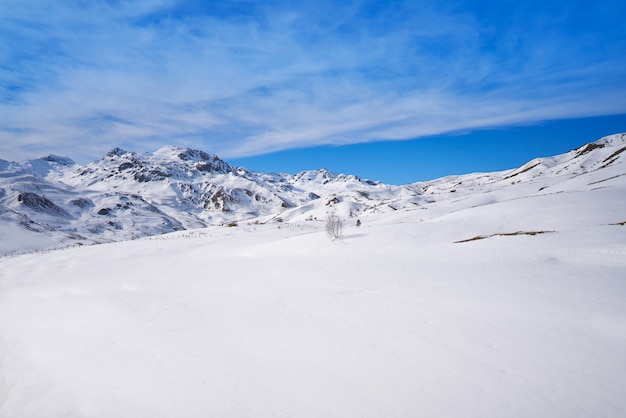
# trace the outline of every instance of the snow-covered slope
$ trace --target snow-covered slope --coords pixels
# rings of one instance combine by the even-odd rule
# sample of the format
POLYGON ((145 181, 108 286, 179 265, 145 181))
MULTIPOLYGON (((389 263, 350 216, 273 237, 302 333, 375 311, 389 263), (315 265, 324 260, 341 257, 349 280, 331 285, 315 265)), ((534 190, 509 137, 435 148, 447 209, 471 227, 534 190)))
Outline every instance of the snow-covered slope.
POLYGON ((620 134, 604 138, 559 156, 535 159, 517 169, 494 173, 477 173, 400 186, 391 186, 342 174, 333 174, 324 169, 299 173, 295 175, 252 172, 244 168, 235 168, 217 157, 200 151, 167 146, 152 154, 139 154, 115 148, 101 159, 85 166, 78 166, 69 159, 56 156, 20 163, 0 162, 0 255, 18 251, 125 240, 208 226, 238 223, 297 222, 323 219, 330 210, 353 222, 356 218, 411 208, 423 210, 423 218, 466 207, 497 204, 511 200, 565 192, 586 192, 624 182, 626 135, 620 134))
POLYGON ((101 159, 85 166, 78 166, 68 159, 52 156, 22 163, 11 163, 4 161, 0 164, 0 232, 12 239, 3 239, 0 245, 0 254, 18 251, 125 240, 183 230, 253 219, 257 221, 280 220, 278 215, 287 209, 305 204, 311 201, 356 188, 367 190, 389 189, 385 185, 361 180, 355 176, 335 175, 325 170, 301 173, 295 176, 284 174, 255 173, 242 168, 234 168, 214 155, 195 150, 165 147, 152 154, 138 154, 117 148, 112 150, 101 159))
POLYGON ((342 239, 329 240, 322 221, 295 220, 327 209, 324 197, 281 212, 289 222, 241 223, 238 228, 211 227, 131 241, 0 258, 0 418, 63 417, 259 417, 366 417, 620 417, 626 414, 626 198, 621 142, 539 161, 542 171, 527 167, 502 173, 469 175, 381 191, 387 200, 355 195, 356 191, 335 189, 336 209, 363 208, 362 225, 346 224, 342 239))

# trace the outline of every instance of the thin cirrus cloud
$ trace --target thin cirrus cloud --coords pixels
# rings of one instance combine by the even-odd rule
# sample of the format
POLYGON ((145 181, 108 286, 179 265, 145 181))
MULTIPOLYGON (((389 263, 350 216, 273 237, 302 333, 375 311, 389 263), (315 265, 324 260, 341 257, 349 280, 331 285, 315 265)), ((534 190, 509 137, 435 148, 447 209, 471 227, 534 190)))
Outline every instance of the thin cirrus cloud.
POLYGON ((74 151, 76 159, 93 159, 112 146, 124 146, 136 150, 152 150, 167 144, 196 147, 228 157, 241 157, 306 146, 409 139, 446 132, 563 118, 626 113, 626 51, 623 1, 608 1, 596 6, 581 1, 557 2, 496 2, 478 1, 427 3, 395 1, 311 2, 282 2, 138 0, 57 1, 47 0, 4 0, 0 10, 0 138, 1 158, 31 158, 43 153, 74 151))

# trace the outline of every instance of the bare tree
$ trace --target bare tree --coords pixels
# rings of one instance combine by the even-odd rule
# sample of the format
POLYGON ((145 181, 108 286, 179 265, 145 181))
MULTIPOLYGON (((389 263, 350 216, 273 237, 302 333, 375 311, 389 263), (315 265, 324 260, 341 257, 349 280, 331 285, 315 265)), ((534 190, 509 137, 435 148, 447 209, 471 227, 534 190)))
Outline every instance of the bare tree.
POLYGON ((326 224, 326 231, 328 236, 333 239, 336 239, 342 236, 342 230, 343 222, 341 218, 337 216, 335 212, 327 213, 326 224))

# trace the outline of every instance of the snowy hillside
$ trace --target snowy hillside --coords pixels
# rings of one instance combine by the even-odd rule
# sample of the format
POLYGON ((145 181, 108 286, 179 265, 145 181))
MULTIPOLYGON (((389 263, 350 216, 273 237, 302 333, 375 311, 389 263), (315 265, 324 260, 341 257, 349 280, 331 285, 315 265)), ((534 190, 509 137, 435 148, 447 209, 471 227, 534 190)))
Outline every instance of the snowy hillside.
MULTIPOLYGON (((180 163, 171 155, 182 152, 170 148, 147 157, 119 151, 83 168, 56 157, 18 165, 1 161, 4 228, 21 228, 34 233, 41 226, 19 217, 55 220, 60 226, 81 220, 88 226, 93 213, 109 207, 105 219, 122 223, 122 230, 145 215, 168 220, 173 231, 215 212, 199 208, 212 202, 200 179, 219 179, 226 196, 247 181, 246 189, 266 199, 253 209, 259 217, 235 227, 214 226, 121 242, 0 258, 0 418, 63 417, 269 417, 618 417, 626 415, 626 180, 624 163, 626 135, 612 136, 557 157, 537 159, 513 171, 446 178, 418 184, 391 187, 318 171, 292 176, 251 173, 195 152, 180 163), (345 218, 344 237, 330 241, 324 230, 323 216, 331 207, 345 218), (181 218, 175 207, 184 207, 193 214, 181 218), (179 185, 200 187, 186 196, 179 185), (150 161, 162 158, 158 174, 150 161), (363 223, 355 227, 356 214, 363 223)), ((3 234, 4 241, 28 237, 3 234)), ((151 228, 151 218, 134 225, 151 228)))
POLYGON ((349 176, 332 174, 325 170, 303 172, 294 176, 286 174, 255 173, 242 168, 234 168, 214 155, 195 150, 166 147, 152 154, 138 154, 117 148, 112 150, 101 159, 85 166, 78 166, 69 159, 53 156, 21 163, 0 162, 0 232, 12 240, 2 240, 0 254, 22 251, 125 240, 214 225, 221 225, 244 220, 262 222, 269 220, 283 221, 277 217, 287 209, 301 206, 323 197, 333 200, 335 195, 356 190, 366 193, 378 193, 391 187, 349 176))
POLYGON ((479 173, 399 186, 391 186, 348 175, 330 173, 324 169, 299 173, 295 175, 252 172, 244 168, 234 168, 216 156, 195 150, 167 147, 150 154, 139 154, 116 148, 99 160, 84 166, 75 165, 69 158, 50 156, 38 160, 16 163, 0 161, 0 255, 33 250, 126 240, 172 232, 233 223, 299 222, 323 219, 330 210, 350 219, 415 207, 426 211, 420 217, 426 218, 470 205, 476 206, 495 204, 511 200, 564 192, 585 192, 623 182, 625 135, 620 134, 604 138, 562 155, 534 160, 517 169, 495 173, 479 173))

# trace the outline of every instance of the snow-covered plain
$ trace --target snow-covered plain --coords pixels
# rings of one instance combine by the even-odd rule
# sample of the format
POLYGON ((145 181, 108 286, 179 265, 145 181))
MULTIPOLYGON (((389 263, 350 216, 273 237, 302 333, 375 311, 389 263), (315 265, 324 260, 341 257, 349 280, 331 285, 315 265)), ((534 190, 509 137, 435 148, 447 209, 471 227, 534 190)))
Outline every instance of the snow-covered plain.
MULTIPOLYGON (((414 205, 361 217, 362 227, 354 226, 356 219, 345 216, 344 237, 333 241, 326 236, 323 221, 253 224, 176 232, 163 236, 0 259, 0 417, 430 417, 626 417, 626 225, 626 182, 621 165, 564 177, 541 178, 530 165, 507 177, 521 183, 471 192, 480 176, 464 177, 465 188, 427 205, 414 205)), ((430 188, 451 183, 445 179, 430 188)))

